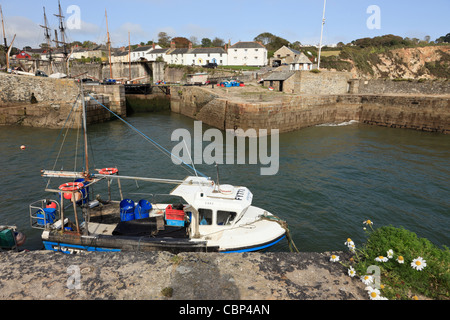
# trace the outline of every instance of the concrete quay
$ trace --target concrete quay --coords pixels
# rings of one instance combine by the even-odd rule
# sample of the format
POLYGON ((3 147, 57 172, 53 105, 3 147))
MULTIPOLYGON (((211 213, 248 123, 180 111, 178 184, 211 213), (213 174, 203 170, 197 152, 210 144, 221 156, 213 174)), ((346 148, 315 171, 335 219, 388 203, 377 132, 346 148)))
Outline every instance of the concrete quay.
MULTIPOLYGON (((170 300, 174 301, 189 300, 265 300, 369 300, 363 284, 357 277, 352 278, 347 275, 347 269, 339 263, 330 262, 330 253, 293 253, 285 252, 263 253, 234 253, 230 254, 210 253, 184 253, 176 255, 165 252, 135 253, 84 253, 77 255, 71 255, 46 251, 32 251, 28 252, 0 252, 0 300, 153 300, 157 301, 170 300)), ((344 261, 346 253, 338 253, 344 261)))

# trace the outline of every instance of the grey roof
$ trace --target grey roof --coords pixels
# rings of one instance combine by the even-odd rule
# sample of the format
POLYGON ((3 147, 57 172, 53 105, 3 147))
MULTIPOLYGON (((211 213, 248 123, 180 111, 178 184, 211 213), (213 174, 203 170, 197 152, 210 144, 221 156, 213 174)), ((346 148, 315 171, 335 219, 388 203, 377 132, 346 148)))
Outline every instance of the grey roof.
POLYGON ((170 49, 166 48, 161 48, 163 49, 157 49, 151 50, 151 52, 149 53, 154 54, 165 53, 170 49))
POLYGON ((297 50, 291 48, 287 48, 290 50, 294 53, 298 55, 302 53, 301 52, 297 50))
POLYGON ((210 48, 195 48, 190 50, 189 53, 195 54, 214 53, 226 53, 226 51, 221 47, 212 47, 210 48))
POLYGON ((188 52, 190 50, 187 48, 179 48, 175 49, 169 52, 168 54, 184 54, 188 52))
POLYGON ((230 48, 242 48, 246 49, 251 48, 265 48, 263 45, 257 42, 237 42, 237 43, 231 46, 230 48))
POLYGON ((293 64, 299 63, 304 64, 312 64, 312 63, 308 57, 303 53, 299 53, 301 54, 293 61, 293 64))
POLYGON ((119 52, 115 53, 115 56, 124 56, 128 55, 129 52, 127 51, 121 51, 123 52, 119 52))
POLYGON ((138 52, 147 51, 153 48, 151 47, 153 46, 142 46, 140 47, 139 47, 133 50, 133 52, 138 52))
POLYGON ((285 72, 274 72, 264 79, 264 81, 282 81, 286 80, 296 73, 291 71, 287 71, 285 72))

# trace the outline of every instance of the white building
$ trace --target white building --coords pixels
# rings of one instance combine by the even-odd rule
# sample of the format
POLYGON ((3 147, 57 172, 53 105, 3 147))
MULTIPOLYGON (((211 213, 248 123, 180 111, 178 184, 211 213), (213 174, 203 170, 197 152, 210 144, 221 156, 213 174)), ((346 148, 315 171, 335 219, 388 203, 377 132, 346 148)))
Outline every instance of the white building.
POLYGON ((152 49, 153 51, 153 46, 142 46, 135 49, 131 52, 131 61, 137 61, 145 59, 147 59, 147 55, 152 49))
POLYGON ((263 66, 267 65, 268 61, 267 56, 267 50, 264 45, 258 42, 238 42, 228 48, 228 65, 237 66, 263 66))
POLYGON ((186 65, 191 65, 200 66, 205 65, 209 63, 217 63, 217 65, 222 66, 228 65, 228 56, 226 51, 221 47, 217 47, 213 48, 196 48, 189 50, 186 54, 186 65))

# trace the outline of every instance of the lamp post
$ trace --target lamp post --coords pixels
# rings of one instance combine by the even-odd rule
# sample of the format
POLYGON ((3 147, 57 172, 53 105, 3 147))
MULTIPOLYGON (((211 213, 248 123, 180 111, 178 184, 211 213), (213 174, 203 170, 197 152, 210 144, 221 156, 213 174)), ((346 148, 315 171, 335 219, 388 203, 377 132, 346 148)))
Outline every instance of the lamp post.
POLYGON ((325 16, 326 0, 324 0, 323 16, 322 21, 321 34, 319 47, 318 64, 318 68, 320 71, 320 66, 321 52, 322 46, 323 32, 325 21, 325 16))

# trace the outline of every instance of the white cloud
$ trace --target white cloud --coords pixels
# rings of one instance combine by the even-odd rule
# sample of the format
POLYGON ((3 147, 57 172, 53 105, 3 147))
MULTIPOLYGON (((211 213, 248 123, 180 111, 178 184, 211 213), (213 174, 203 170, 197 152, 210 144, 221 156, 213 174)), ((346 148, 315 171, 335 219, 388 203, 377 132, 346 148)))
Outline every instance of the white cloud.
POLYGON ((140 24, 130 23, 132 22, 128 22, 123 24, 118 28, 112 31, 110 35, 111 35, 111 39, 113 46, 117 46, 124 45, 128 44, 128 33, 130 32, 131 43, 138 43, 143 41, 146 42, 152 39, 151 35, 148 31, 144 30, 140 24))
POLYGON ((38 24, 31 20, 25 17, 16 16, 12 16, 7 19, 5 27, 8 46, 11 42, 15 33, 16 37, 13 46, 20 49, 26 46, 31 46, 36 47, 41 43, 45 42, 44 31, 38 24))

